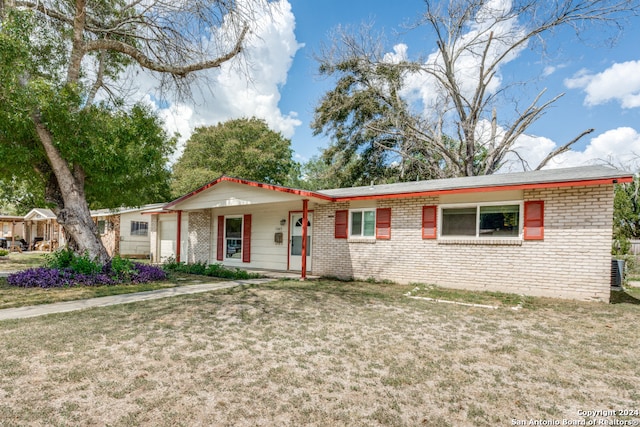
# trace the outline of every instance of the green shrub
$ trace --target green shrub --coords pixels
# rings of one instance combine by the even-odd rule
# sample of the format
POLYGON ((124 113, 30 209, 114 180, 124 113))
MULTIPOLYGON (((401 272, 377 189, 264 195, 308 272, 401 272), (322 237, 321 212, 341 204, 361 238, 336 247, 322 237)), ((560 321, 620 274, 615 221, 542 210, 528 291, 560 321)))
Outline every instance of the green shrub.
POLYGON ((51 268, 61 269, 70 268, 76 254, 69 248, 64 248, 45 255, 45 260, 44 267, 51 268))
POLYGON ((191 264, 179 263, 171 258, 162 266, 165 271, 177 272, 189 274, 200 275, 229 279, 247 279, 260 277, 260 275, 247 272, 238 268, 230 269, 218 263, 208 265, 203 262, 198 262, 191 264))
POLYGON ((59 250, 45 256, 45 267, 53 269, 57 269, 61 270, 66 269, 70 269, 77 273, 84 274, 91 274, 100 272, 102 270, 102 266, 89 257, 88 252, 86 252, 82 255, 78 255, 68 248, 59 250))
POLYGON ((117 275, 120 274, 128 277, 135 272, 134 263, 130 260, 125 258, 121 258, 120 255, 115 255, 111 261, 111 271, 117 275))
POLYGON ((7 256, 9 253, 9 251, 4 249, 0 249, 0 256, 7 256))

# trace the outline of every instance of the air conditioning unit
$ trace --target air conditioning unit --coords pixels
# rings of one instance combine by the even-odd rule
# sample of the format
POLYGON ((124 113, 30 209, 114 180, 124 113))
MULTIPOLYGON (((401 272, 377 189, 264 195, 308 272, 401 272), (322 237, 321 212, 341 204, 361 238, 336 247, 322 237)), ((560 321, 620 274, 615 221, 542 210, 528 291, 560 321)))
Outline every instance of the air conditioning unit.
POLYGON ((611 287, 615 289, 622 289, 622 286, 624 278, 625 260, 619 260, 613 259, 611 269, 611 287))

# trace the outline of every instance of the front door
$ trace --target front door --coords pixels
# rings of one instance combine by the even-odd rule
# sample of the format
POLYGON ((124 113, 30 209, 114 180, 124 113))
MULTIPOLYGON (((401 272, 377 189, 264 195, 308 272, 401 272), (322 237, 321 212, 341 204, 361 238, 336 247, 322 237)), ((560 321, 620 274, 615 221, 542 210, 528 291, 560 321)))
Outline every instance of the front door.
MULTIPOLYGON (((290 235, 289 268, 290 270, 301 271, 302 267, 302 217, 303 217, 302 213, 292 213, 290 219, 290 235)), ((307 232, 307 248, 306 267, 307 271, 311 271, 311 251, 313 215, 312 213, 308 213, 307 232)))

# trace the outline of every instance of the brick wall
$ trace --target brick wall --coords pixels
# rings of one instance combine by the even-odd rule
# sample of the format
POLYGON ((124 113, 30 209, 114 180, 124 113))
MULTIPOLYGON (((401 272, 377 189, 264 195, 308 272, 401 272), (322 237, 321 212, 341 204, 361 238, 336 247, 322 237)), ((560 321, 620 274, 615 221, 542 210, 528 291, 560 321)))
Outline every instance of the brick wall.
POLYGON ((371 201, 369 207, 392 207, 391 239, 357 242, 334 238, 334 216, 336 210, 352 207, 347 203, 322 205, 316 208, 314 274, 343 277, 386 279, 401 283, 423 283, 456 288, 487 290, 576 299, 609 301, 610 255, 613 208, 613 186, 556 188, 524 191, 523 200, 544 200, 544 241, 496 241, 464 241, 422 240, 421 235, 422 206, 437 204, 441 201, 437 197, 371 201))
POLYGON ((202 212, 190 212, 188 219, 188 258, 186 261, 190 263, 201 261, 202 262, 208 262, 211 249, 211 241, 212 237, 211 230, 211 210, 207 210, 202 212))

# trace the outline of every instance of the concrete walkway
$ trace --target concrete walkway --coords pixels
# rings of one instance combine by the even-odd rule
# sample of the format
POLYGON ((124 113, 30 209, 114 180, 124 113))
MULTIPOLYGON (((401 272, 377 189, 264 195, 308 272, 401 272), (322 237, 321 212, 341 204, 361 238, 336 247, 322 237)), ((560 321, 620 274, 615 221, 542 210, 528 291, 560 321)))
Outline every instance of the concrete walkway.
POLYGON ((33 317, 50 314, 67 312, 106 306, 158 299, 162 298, 206 292, 219 289, 230 288, 247 284, 263 284, 275 280, 267 277, 267 279, 254 279, 229 281, 183 286, 136 293, 125 294, 56 303, 5 309, 0 310, 0 320, 19 319, 33 317))

